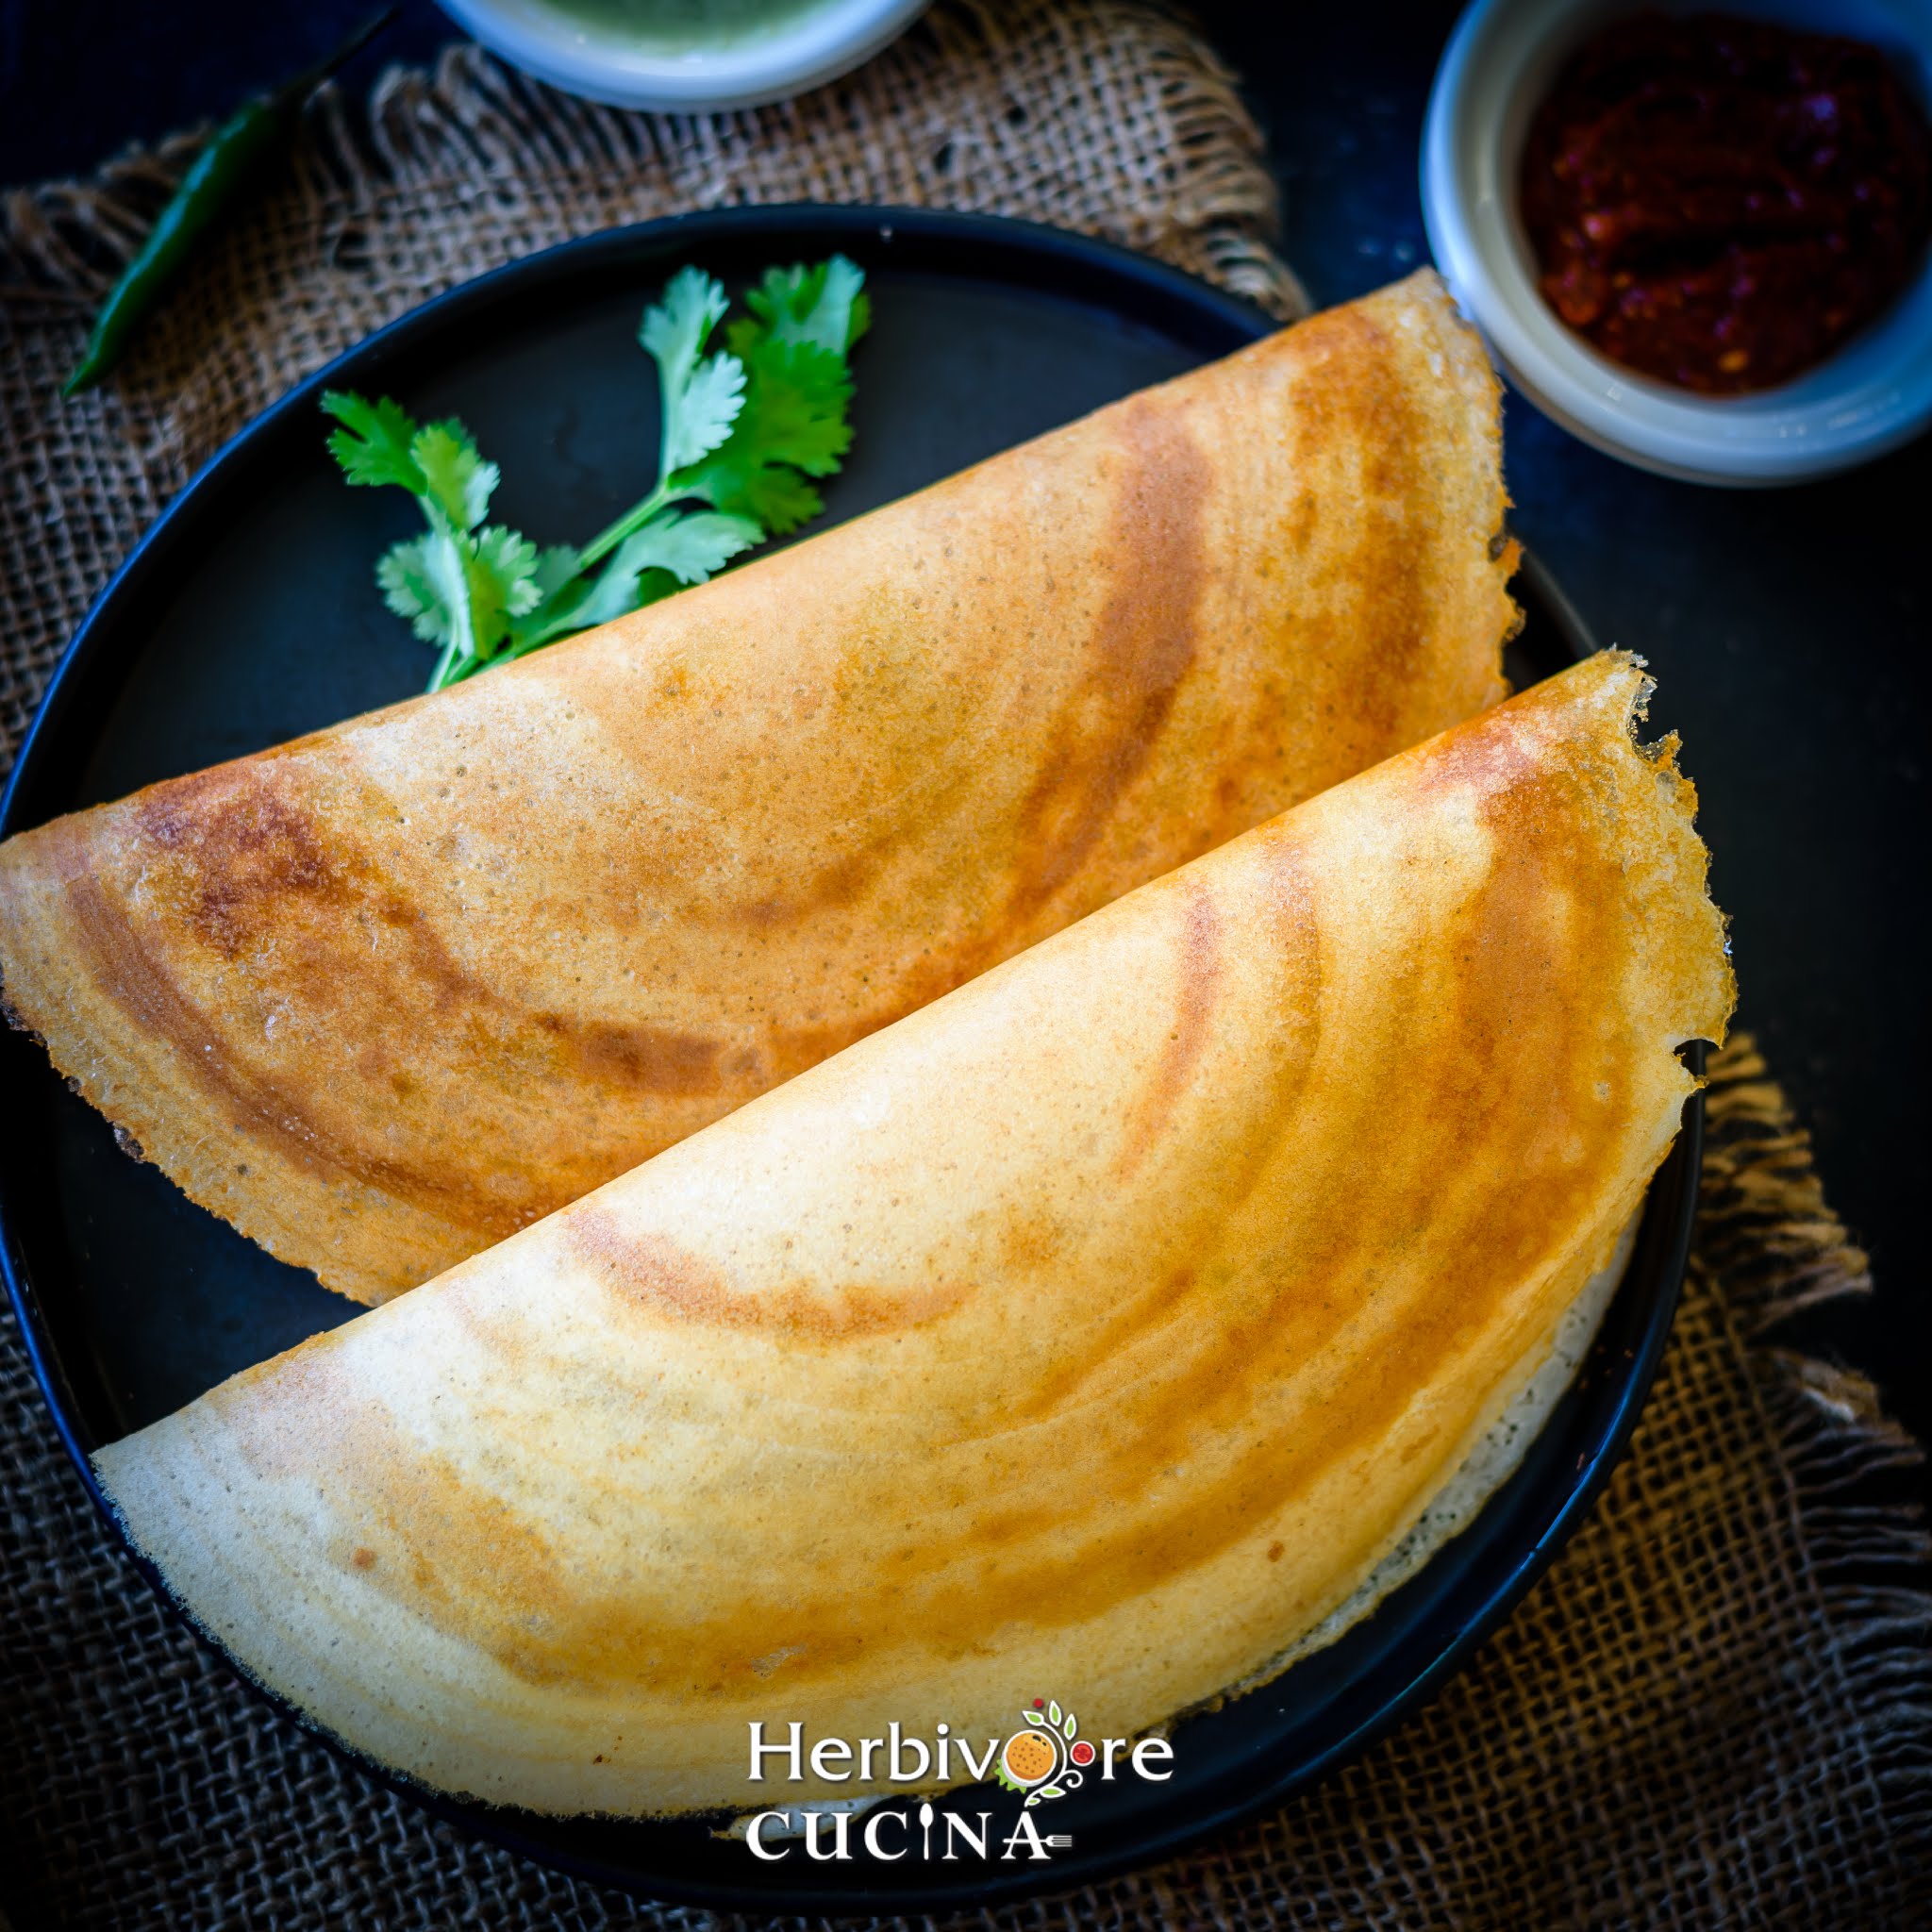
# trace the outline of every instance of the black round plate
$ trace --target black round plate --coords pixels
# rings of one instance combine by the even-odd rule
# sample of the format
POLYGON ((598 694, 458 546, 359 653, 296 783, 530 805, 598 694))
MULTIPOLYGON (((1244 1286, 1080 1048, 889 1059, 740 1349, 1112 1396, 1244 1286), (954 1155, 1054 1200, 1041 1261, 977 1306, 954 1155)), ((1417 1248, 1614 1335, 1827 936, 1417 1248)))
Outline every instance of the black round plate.
MULTIPOLYGON (((853 515, 1124 393, 1241 346, 1273 325, 1250 307, 1126 251, 1024 224, 919 211, 783 208, 695 215, 591 237, 510 266, 425 305, 296 389, 220 452, 159 522, 98 602, 59 668, 0 810, 5 833, 161 778, 282 741, 419 690, 430 657, 383 608, 371 579, 375 558, 416 516, 397 492, 346 490, 326 456, 316 393, 327 384, 394 394, 421 416, 460 413, 504 473, 494 513, 541 542, 582 539, 646 488, 656 451, 656 390, 634 333, 644 302, 686 261, 739 282, 769 265, 846 251, 869 272, 875 328, 859 352, 855 453, 827 493, 830 519, 853 515)), ((436 1798, 403 1786, 439 1814, 535 1858, 645 1894, 724 1907, 807 1911, 939 1909, 1090 1879, 1156 1857, 1298 1790, 1351 1757, 1440 1684, 1523 1594, 1581 1516, 1628 1436, 1670 1325, 1688 1250, 1702 1122, 1695 1106, 1651 1193, 1632 1263, 1585 1368, 1514 1475, 1469 1527, 1363 1624, 1271 1686, 1177 1727, 1171 1782, 1092 1784, 1052 1809, 1073 1847, 1040 1862, 759 1862, 701 1824, 556 1820, 436 1798)), ((103 1119, 68 1093, 37 1047, 10 1033, 0 1046, 0 1262, 50 1407, 97 1505, 88 1453, 355 1310, 186 1200, 154 1169, 123 1157, 103 1119)), ((1529 615, 1511 669, 1528 682, 1590 648, 1579 622, 1533 565, 1518 584, 1529 615)), ((1008 1816, 1016 1801, 977 1788, 966 1803, 1008 1816)))

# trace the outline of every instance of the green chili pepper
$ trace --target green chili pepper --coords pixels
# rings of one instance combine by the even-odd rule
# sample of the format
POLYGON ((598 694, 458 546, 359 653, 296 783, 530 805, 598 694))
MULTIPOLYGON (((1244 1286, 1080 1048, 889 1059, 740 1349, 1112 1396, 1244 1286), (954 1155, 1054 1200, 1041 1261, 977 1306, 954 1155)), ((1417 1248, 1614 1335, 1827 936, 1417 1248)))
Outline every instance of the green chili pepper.
POLYGON ((268 153, 287 138, 299 107, 315 89, 396 16, 393 6, 364 24, 327 58, 271 95, 248 103, 224 122, 196 158, 100 309, 81 360, 62 388, 69 397, 97 383, 118 363, 134 335, 205 233, 231 207, 268 153))

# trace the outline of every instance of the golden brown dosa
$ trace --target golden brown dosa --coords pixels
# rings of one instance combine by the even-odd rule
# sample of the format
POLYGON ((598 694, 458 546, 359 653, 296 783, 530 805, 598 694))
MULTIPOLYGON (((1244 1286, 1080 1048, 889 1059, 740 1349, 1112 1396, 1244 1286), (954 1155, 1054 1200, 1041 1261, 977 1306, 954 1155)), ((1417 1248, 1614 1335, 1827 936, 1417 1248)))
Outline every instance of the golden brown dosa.
POLYGON ((1021 1702, 1047 1691, 1076 1707, 1087 1735, 1128 1736, 1266 1669, 1370 1575, 1526 1380, 1636 1209, 1694 1084, 1674 1049, 1724 1032, 1733 985, 1686 780, 1629 735, 1643 679, 1631 658, 1606 655, 1353 780, 1125 898, 837 1057, 424 1289, 252 1371, 97 1457, 131 1536, 244 1666, 349 1743, 437 1787, 548 1809, 650 1813, 850 1794, 839 1784, 748 1785, 748 1724, 808 1737, 1005 1733, 1021 1702))
POLYGON ((1329 313, 698 590, 460 686, 33 830, 0 846, 0 962, 7 1002, 78 1089, 192 1197, 342 1291, 375 1301, 429 1277, 1113 897, 1500 697, 1499 647, 1511 624, 1493 378, 1432 275, 1329 313))

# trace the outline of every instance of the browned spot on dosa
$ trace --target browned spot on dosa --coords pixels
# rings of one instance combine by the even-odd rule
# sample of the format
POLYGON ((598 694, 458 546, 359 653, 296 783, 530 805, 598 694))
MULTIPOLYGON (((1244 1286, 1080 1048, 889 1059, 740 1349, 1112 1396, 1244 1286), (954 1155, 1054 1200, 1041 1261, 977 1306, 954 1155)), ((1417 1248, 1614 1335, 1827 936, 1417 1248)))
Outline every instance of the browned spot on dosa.
POLYGON ((819 911, 851 905, 859 898, 870 882, 884 853, 911 834, 910 824, 896 827, 894 835, 869 851, 847 855, 832 861, 793 891, 726 907, 724 922, 755 928, 795 924, 819 911))
POLYGON ((712 1094, 719 1087, 720 1046, 716 1041, 668 1029, 567 1019, 553 1012, 532 1011, 528 1017, 537 1027, 567 1046, 583 1071, 605 1084, 656 1094, 695 1096, 712 1094))
POLYGON ((932 1322, 959 1305, 971 1291, 966 1284, 943 1281, 911 1290, 846 1285, 826 1289, 797 1282, 774 1291, 747 1291, 733 1288, 719 1270, 660 1236, 627 1232, 600 1204, 585 1203, 569 1219, 571 1248, 604 1283, 632 1306, 671 1319, 744 1332, 769 1333, 805 1341, 834 1342, 882 1335, 932 1322))
POLYGON ((1206 1044, 1221 977, 1220 922, 1210 891, 1197 881, 1189 880, 1175 966, 1174 1018, 1153 1076, 1137 1108, 1118 1168, 1123 1179, 1133 1173, 1165 1128, 1206 1044))
MULTIPOLYGON (((1399 745, 1403 709, 1411 700, 1414 675, 1433 631, 1423 566, 1426 552, 1405 508, 1416 500, 1420 454, 1429 446, 1429 426, 1419 413, 1405 385, 1388 378, 1396 355, 1388 329, 1355 307, 1343 307, 1314 317, 1303 329, 1307 357, 1293 419, 1297 441, 1319 471, 1321 456, 1343 449, 1357 453, 1351 483, 1357 501, 1341 500, 1329 506, 1306 493, 1291 508, 1291 528, 1307 540, 1321 526, 1326 541, 1310 543, 1308 553, 1320 566, 1310 585, 1311 602, 1337 600, 1350 626, 1376 640, 1375 650, 1364 655, 1350 691, 1348 728, 1364 747, 1399 745)), ((1324 637, 1304 634, 1302 648, 1325 650, 1324 637)))
POLYGON ((1025 920, 1068 884, 1093 850, 1123 795, 1144 768, 1196 653, 1198 608, 1207 583, 1204 519, 1212 479, 1212 466, 1180 416, 1138 401, 1123 410, 1116 450, 1122 472, 1114 481, 1111 524, 1096 568, 1113 582, 1091 641, 1089 674, 1046 735, 1039 774, 1021 813, 1022 853, 1008 901, 1008 918, 1025 920))
POLYGON ((68 821, 63 883, 91 978, 144 1031, 172 1042, 188 1075, 236 1126, 265 1141, 300 1170, 379 1191, 490 1239, 507 1235, 578 1192, 576 1175, 522 1174, 439 1150, 440 1109, 456 1079, 515 1087, 561 1072, 616 1094, 709 1095, 720 1087, 719 1042, 675 1030, 587 1020, 520 1005, 461 965, 422 914, 384 879, 370 854, 341 833, 329 834, 307 799, 281 791, 285 760, 229 764, 150 790, 134 802, 142 918, 103 880, 84 841, 85 820, 68 821), (171 961, 197 970, 196 954, 216 956, 242 1003, 264 991, 299 1005, 308 1035, 335 1036, 341 1056, 321 1079, 309 1057, 280 1054, 234 1005, 213 1011, 185 990, 171 961), (330 1082, 346 1065, 385 1086, 389 1105, 366 1122, 331 1107, 330 1082))
POLYGON ((479 1198, 463 1178, 415 1171, 397 1159, 338 1141, 317 1124, 304 1099, 254 1070, 222 1026, 186 996, 152 949, 132 934, 120 905, 84 864, 76 867, 67 884, 70 907, 91 976, 142 1028, 173 1045, 182 1067, 237 1130, 274 1149, 297 1169, 382 1190, 453 1221, 498 1236, 512 1232, 522 1220, 515 1208, 479 1198))

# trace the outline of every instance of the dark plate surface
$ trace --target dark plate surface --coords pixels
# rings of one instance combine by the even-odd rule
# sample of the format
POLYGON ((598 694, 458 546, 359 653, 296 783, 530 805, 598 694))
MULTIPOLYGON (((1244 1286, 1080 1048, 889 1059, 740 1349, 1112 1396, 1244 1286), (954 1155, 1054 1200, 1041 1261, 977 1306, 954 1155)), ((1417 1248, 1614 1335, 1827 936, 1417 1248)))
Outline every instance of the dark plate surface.
MULTIPOLYGON (((856 451, 828 491, 828 518, 850 516, 1126 392, 1240 346, 1271 325, 1245 305, 1126 252, 1019 224, 898 210, 780 208, 696 215, 572 242, 451 292, 379 333, 251 425, 185 491, 105 593, 60 667, 0 811, 0 832, 321 726, 420 689, 430 657, 383 608, 371 581, 374 559, 416 516, 397 492, 345 490, 325 455, 315 393, 327 383, 394 393, 421 416, 460 413, 505 474, 493 512, 543 543, 594 531, 647 487, 656 451, 656 384, 634 337, 639 313, 675 267, 692 260, 734 283, 768 265, 845 250, 871 276, 876 325, 858 354, 856 451)), ((1151 1859, 1296 1790, 1344 1761, 1443 1680, 1525 1591, 1586 1509, 1632 1426, 1668 1332, 1688 1250, 1702 1123, 1696 1105, 1653 1189, 1631 1265, 1589 1360, 1516 1474, 1428 1568, 1340 1641, 1266 1689, 1176 1727, 1172 1780, 1090 1787, 1035 1816, 1074 1841, 1048 1862, 758 1862, 700 1824, 558 1821, 411 1794, 466 1828, 552 1864, 650 1895, 768 1909, 935 1909, 1072 1883, 1151 1859)), ((119 1151, 104 1120, 68 1093, 37 1048, 10 1032, 0 1044, 0 1261, 55 1417, 91 1491, 87 1453, 357 1309, 257 1248, 119 1151)), ((1568 602, 1532 561, 1516 586, 1529 616, 1509 668, 1522 684, 1591 648, 1568 602)), ((1017 1801, 978 1787, 946 1803, 1008 1820, 1017 1801)), ((1078 1707, 1078 1686, 1048 1687, 1078 1707)))

